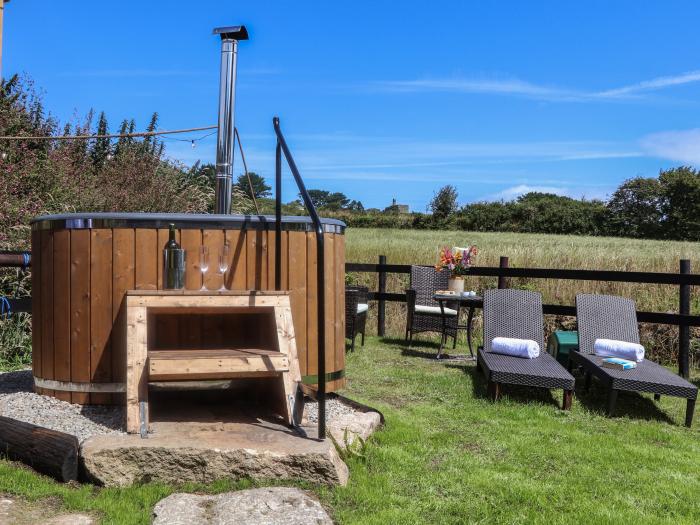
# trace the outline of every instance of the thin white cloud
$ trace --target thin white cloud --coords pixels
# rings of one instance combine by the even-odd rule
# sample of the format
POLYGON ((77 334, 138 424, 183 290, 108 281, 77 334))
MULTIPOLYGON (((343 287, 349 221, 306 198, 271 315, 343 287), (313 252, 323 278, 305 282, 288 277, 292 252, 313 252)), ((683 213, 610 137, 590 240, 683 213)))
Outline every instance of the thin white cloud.
POLYGON ((643 149, 651 156, 667 159, 696 166, 700 166, 700 128, 693 128, 695 129, 668 131, 651 134, 643 138, 640 142, 643 149))
POLYGON ((382 90, 397 92, 446 92, 509 95, 548 101, 573 102, 582 102, 599 100, 631 100, 641 98, 643 93, 660 90, 665 88, 700 82, 700 71, 689 71, 677 75, 659 77, 625 86, 598 91, 591 91, 563 88, 552 86, 540 85, 514 78, 507 79, 441 78, 386 81, 375 82, 371 85, 382 90))
POLYGON ((635 93, 656 90, 685 84, 694 83, 700 81, 700 71, 692 71, 673 76, 665 76, 614 89, 601 92, 598 94, 600 97, 615 98, 635 93))

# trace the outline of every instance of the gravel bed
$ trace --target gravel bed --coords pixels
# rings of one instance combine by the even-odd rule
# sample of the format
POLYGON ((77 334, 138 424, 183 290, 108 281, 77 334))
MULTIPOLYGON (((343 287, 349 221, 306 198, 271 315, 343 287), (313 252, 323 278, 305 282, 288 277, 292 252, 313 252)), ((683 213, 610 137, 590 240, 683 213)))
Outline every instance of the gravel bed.
MULTIPOLYGON (((337 399, 332 398, 326 400, 326 417, 327 421, 330 421, 344 415, 353 414, 357 411, 356 410, 337 399)), ((311 423, 317 423, 318 419, 318 403, 315 401, 307 401, 305 404, 305 414, 310 424, 311 423)))
MULTIPOLYGON (((12 418, 40 426, 74 435, 82 442, 91 436, 103 434, 123 434, 123 407, 98 405, 76 405, 55 398, 34 393, 31 369, 21 371, 0 373, 0 415, 12 418)), ((354 414, 356 410, 336 399, 330 398, 326 403, 327 420, 331 421, 345 415, 354 414)), ((305 404, 305 414, 309 423, 315 424, 318 420, 318 402, 308 400, 305 404)))
POLYGON ((48 396, 40 395, 33 392, 33 382, 31 369, 14 372, 0 373, 0 415, 12 418, 43 427, 75 435, 80 442, 94 435, 105 434, 122 434, 123 411, 121 407, 97 405, 88 405, 84 406, 73 404, 48 396))

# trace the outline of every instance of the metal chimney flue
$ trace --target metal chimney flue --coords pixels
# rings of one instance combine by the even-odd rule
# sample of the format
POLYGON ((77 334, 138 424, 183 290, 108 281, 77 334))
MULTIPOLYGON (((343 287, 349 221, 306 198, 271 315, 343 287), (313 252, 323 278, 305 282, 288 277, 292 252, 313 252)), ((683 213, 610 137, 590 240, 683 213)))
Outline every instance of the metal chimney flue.
POLYGON ((231 200, 233 169, 234 141, 234 120, 235 90, 238 40, 248 40, 248 34, 245 26, 227 26, 213 29, 213 34, 221 35, 221 54, 220 77, 219 105, 216 160, 216 191, 215 214, 229 214, 231 210, 231 200))

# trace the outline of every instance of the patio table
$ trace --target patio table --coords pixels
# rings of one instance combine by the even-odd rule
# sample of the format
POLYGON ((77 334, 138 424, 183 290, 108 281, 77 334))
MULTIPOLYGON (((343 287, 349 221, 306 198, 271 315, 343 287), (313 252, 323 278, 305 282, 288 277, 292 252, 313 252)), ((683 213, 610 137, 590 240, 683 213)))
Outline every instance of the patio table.
MULTIPOLYGON (((467 342, 472 360, 474 358, 474 354, 472 346, 472 330, 474 310, 478 308, 483 308, 483 297, 479 296, 466 296, 435 293, 432 298, 439 303, 443 325, 443 334, 445 330, 447 318, 444 311, 446 302, 458 303, 458 316, 459 314, 459 308, 467 308, 467 324, 457 325, 457 330, 466 330, 467 336, 467 342)), ((443 336, 437 357, 439 360, 442 356, 442 352, 445 340, 443 336)))

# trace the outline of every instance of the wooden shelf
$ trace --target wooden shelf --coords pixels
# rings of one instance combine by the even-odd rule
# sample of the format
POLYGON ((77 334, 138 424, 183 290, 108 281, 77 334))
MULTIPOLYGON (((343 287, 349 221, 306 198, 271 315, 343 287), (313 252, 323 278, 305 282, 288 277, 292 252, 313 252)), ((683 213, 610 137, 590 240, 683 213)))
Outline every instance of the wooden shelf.
POLYGON ((218 379, 226 379, 246 377, 254 377, 277 376, 289 370, 289 360, 286 354, 274 351, 261 349, 200 349, 152 350, 148 352, 149 376, 149 381, 170 380, 218 379))

